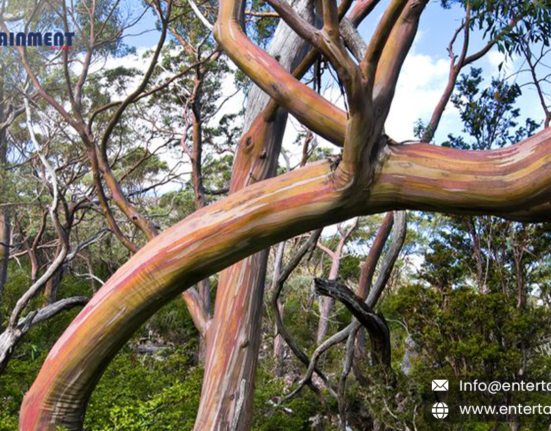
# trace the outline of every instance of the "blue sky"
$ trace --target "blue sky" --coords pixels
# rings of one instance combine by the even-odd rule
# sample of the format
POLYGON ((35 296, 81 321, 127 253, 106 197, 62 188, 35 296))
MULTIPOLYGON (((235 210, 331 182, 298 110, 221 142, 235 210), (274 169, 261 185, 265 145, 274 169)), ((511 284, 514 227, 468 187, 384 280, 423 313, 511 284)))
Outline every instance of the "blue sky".
MULTIPOLYGON (((417 37, 401 75, 394 104, 387 125, 387 131, 397 140, 413 139, 413 124, 420 118, 427 121, 447 81, 449 66, 449 58, 446 50, 453 33, 460 23, 463 16, 462 11, 456 7, 448 10, 441 8, 439 0, 433 0, 429 4, 423 16, 417 37)), ((126 43, 139 49, 151 48, 156 45, 159 35, 155 28, 156 17, 151 11, 127 33, 134 35, 127 38, 126 43)), ((449 105, 436 136, 436 142, 444 140, 449 133, 459 134, 462 128, 457 112, 449 105)), ((504 57, 495 50, 472 66, 484 68, 485 83, 489 84, 491 76, 498 76, 497 67, 504 57)), ((523 116, 530 116, 538 120, 542 119, 541 110, 535 100, 535 94, 527 88, 519 102, 523 116)), ((368 40, 389 1, 384 0, 360 27, 360 33, 368 40)), ((471 53, 484 45, 480 33, 473 33, 471 37, 471 53)), ((518 69, 520 62, 512 60, 502 73, 506 74, 518 69)), ((456 51, 460 49, 462 38, 461 35, 456 46, 456 51)), ((237 98, 236 105, 242 105, 242 99, 237 98)))

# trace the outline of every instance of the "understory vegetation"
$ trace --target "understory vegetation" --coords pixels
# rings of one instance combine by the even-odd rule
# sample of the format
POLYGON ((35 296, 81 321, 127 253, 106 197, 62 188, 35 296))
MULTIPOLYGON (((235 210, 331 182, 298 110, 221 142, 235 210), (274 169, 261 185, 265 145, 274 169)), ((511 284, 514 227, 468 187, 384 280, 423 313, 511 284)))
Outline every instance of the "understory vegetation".
POLYGON ((551 391, 458 392, 459 382, 551 382, 551 65, 551 0, 364 0, 360 1, 266 0, 76 0, 0 0, 0 431, 229 431, 551 431, 551 415, 510 413, 485 417, 457 415, 458 405, 551 406, 551 391), (35 39, 45 32, 75 32, 72 47, 1 46, 6 32, 17 32, 20 40, 31 29, 35 39), (433 379, 449 380, 449 395, 432 389, 433 379), (435 417, 433 407, 448 402, 447 418, 435 417))

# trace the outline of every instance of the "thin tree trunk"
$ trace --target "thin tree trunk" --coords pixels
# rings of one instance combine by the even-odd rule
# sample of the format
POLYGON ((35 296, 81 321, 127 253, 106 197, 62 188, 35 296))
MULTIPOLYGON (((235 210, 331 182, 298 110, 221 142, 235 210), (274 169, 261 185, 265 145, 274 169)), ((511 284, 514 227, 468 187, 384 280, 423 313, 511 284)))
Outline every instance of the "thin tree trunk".
MULTIPOLYGON (((377 265, 382 254, 385 245, 390 235, 394 222, 394 216, 393 212, 388 212, 385 216, 377 232, 376 236, 365 260, 361 265, 359 285, 357 294, 365 300, 367 297, 371 288, 377 265)), ((368 359, 366 353, 366 337, 364 328, 360 328, 356 341, 356 351, 358 358, 363 361, 368 359)), ((360 376, 359 371, 355 365, 354 372, 357 378, 360 376)), ((357 360, 352 362, 357 366, 357 360)))
POLYGON ((63 277, 63 273, 64 271, 62 266, 52 277, 48 282, 45 289, 45 304, 51 304, 57 301, 57 291, 63 277))
MULTIPOLYGON (((357 229, 359 222, 358 218, 352 223, 354 224, 345 231, 343 230, 341 225, 339 225, 338 230, 341 236, 339 242, 335 251, 331 251, 327 248, 319 244, 317 246, 321 248, 331 257, 332 262, 328 280, 337 280, 339 273, 340 265, 345 244, 349 237, 357 229)), ((330 315, 335 303, 335 299, 331 297, 324 297, 321 298, 320 305, 320 317, 317 334, 317 341, 318 345, 322 343, 328 332, 330 315)))
MULTIPOLYGON (((44 295, 45 300, 44 305, 52 304, 52 303, 56 302, 57 298, 57 290, 60 283, 62 279, 64 270, 63 266, 62 264, 55 272, 46 284, 44 295)), ((58 245, 55 255, 59 255, 61 247, 62 246, 58 245)))
MULTIPOLYGON (((284 340, 282 336, 279 332, 277 324, 274 325, 274 357, 276 364, 276 374, 278 377, 282 377, 284 373, 284 340)), ((274 262, 274 268, 272 280, 272 288, 280 276, 283 264, 283 258, 285 246, 285 242, 281 242, 278 246, 274 262)), ((279 315, 283 318, 284 307, 279 296, 276 301, 279 315)))
MULTIPOLYGON (((10 228, 10 219, 8 207, 0 207, 0 331, 3 325, 3 320, 1 312, 3 295, 7 281, 8 269, 8 264, 10 249, 10 239, 11 235, 10 228)), ((0 203, 5 203, 7 200, 7 192, 6 188, 7 182, 6 176, 7 154, 6 128, 0 128, 0 203)), ((0 105, 0 124, 5 121, 5 117, 4 106, 0 105)), ((4 100, 3 83, 0 77, 0 101, 4 100)))
MULTIPOLYGON (((330 315, 335 303, 335 299, 331 297, 323 296, 320 301, 320 317, 316 339, 318 344, 321 344, 327 335, 329 327, 329 321, 330 315)), ((328 279, 331 280, 336 280, 338 276, 339 272, 341 258, 342 248, 336 251, 333 259, 328 279)))
POLYGON ((88 273, 89 273, 90 287, 94 295, 96 293, 97 289, 97 281, 95 277, 95 273, 92 259, 92 255, 89 249, 83 250, 83 254, 85 261, 88 273))

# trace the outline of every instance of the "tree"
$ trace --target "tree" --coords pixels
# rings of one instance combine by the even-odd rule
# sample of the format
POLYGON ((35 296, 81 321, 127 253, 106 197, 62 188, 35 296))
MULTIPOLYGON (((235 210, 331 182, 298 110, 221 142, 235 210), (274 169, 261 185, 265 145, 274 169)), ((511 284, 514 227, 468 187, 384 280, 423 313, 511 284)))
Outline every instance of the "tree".
MULTIPOLYGON (((9 194, 8 149, 7 130, 13 124, 17 117, 23 113, 23 107, 20 100, 14 95, 8 95, 6 89, 7 87, 12 85, 20 76, 21 71, 11 56, 7 56, 2 63, 0 71, 1 72, 0 85, 0 197, 5 204, 0 209, 0 306, 2 303, 2 297, 8 276, 8 263, 10 254, 11 236, 12 231, 11 227, 10 208, 7 204, 9 194)), ((0 329, 2 326, 2 316, 0 312, 0 329)))
MULTIPOLYGON (((347 96, 348 112, 344 113, 295 78, 244 35, 237 16, 243 5, 240 1, 222 0, 214 35, 233 61, 279 104, 316 133, 343 147, 343 156, 309 165, 284 175, 251 185, 195 213, 150 241, 109 280, 66 331, 52 351, 23 404, 21 415, 21 429, 55 429, 58 425, 79 430, 90 393, 109 361, 138 326, 170 299, 195 283, 253 253, 291 236, 356 216, 406 208, 443 212, 473 214, 493 214, 520 220, 538 220, 549 215, 551 132, 547 130, 508 149, 479 152, 452 149, 426 144, 398 145, 384 134, 384 125, 401 67, 414 39, 419 20, 428 1, 418 0, 393 0, 383 16, 364 56, 357 64, 350 56, 339 35, 339 16, 335 3, 322 1, 323 28, 319 30, 304 20, 286 3, 275 0, 270 2, 287 24, 325 56, 337 72, 347 96)), ((247 348, 250 339, 235 339, 232 349, 247 348)))
MULTIPOLYGON (((9 318, 7 326, 0 336, 0 373, 5 368, 16 346, 24 335, 34 326, 48 320, 64 310, 87 303, 89 299, 81 296, 57 300, 55 293, 64 266, 76 257, 77 253, 98 239, 103 232, 98 233, 93 237, 77 245, 71 249, 68 239, 73 226, 74 214, 78 210, 78 205, 66 206, 66 223, 62 224, 58 212, 58 208, 64 197, 60 197, 60 187, 56 172, 42 153, 42 149, 35 134, 29 102, 25 97, 24 102, 26 114, 26 122, 30 138, 42 165, 41 173, 44 184, 48 186, 52 199, 47 213, 51 220, 58 238, 55 255, 42 275, 38 278, 33 272, 33 283, 17 302, 9 318), (42 287, 46 286, 54 279, 55 285, 50 284, 51 291, 47 293, 48 302, 45 307, 30 312, 22 318, 23 311, 29 307, 31 300, 35 297, 42 287), (53 277, 59 273, 57 280, 53 277)), ((48 141, 54 140, 50 134, 48 141)))

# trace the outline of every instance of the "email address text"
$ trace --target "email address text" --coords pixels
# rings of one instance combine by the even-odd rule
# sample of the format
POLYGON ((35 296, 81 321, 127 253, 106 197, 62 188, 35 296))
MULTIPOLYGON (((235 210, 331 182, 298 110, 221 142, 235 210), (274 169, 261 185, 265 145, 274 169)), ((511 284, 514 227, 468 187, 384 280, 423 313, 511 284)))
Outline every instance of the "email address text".
POLYGON ((460 391, 465 392, 487 392, 491 394, 496 394, 502 392, 529 392, 544 391, 551 392, 551 382, 540 381, 538 382, 527 382, 523 381, 515 382, 505 382, 493 381, 488 383, 483 381, 473 380, 475 381, 460 381, 460 391))

